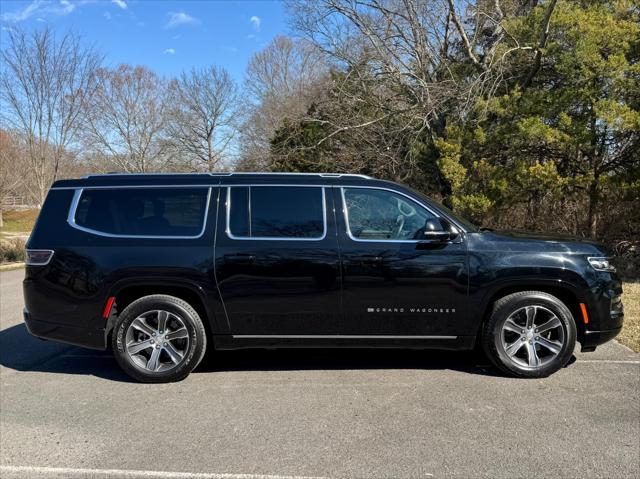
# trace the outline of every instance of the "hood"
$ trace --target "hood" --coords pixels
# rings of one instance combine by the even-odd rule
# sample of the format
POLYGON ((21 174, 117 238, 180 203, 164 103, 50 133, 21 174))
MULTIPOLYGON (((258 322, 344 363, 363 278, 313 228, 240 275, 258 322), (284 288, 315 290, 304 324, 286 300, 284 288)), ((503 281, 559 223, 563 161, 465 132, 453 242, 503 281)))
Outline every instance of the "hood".
POLYGON ((507 250, 539 251, 584 254, 590 254, 596 256, 612 256, 613 252, 608 248, 597 242, 590 239, 575 237, 570 235, 538 233, 519 231, 484 231, 478 234, 484 235, 484 239, 483 243, 490 242, 496 243, 497 247, 507 250))

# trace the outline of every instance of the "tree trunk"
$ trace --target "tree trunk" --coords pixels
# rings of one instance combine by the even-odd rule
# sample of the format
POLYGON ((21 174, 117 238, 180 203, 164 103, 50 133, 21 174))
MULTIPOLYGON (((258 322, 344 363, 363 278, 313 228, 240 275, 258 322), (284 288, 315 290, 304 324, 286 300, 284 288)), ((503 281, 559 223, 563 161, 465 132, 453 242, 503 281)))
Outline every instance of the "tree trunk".
MULTIPOLYGON (((4 226, 3 221, 3 211, 1 205, 0 208, 0 228, 2 228, 4 226)), ((1 196, 0 199, 1 201, 1 196)))
POLYGON ((595 238, 597 234, 598 215, 599 197, 598 177, 595 177, 591 183, 589 187, 589 203, 587 225, 588 231, 590 237, 595 238))

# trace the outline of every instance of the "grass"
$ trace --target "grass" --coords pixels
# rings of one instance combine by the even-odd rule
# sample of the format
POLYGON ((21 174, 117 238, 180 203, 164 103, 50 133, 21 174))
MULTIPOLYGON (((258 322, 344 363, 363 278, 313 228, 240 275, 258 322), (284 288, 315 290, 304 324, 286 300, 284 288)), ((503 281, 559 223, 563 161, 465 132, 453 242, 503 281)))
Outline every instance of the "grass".
POLYGON ((621 332, 617 338, 618 341, 636 352, 640 352, 640 282, 626 282, 623 286, 624 293, 622 298, 625 310, 624 326, 621 332))
POLYGON ((0 239, 0 264, 18 262, 24 261, 25 257, 25 240, 21 238, 13 238, 9 239, 0 239))
POLYGON ((38 215, 39 211, 38 209, 30 209, 28 210, 17 210, 3 211, 3 218, 4 224, 2 228, 0 228, 0 232, 5 233, 24 233, 28 234, 32 229, 38 215))

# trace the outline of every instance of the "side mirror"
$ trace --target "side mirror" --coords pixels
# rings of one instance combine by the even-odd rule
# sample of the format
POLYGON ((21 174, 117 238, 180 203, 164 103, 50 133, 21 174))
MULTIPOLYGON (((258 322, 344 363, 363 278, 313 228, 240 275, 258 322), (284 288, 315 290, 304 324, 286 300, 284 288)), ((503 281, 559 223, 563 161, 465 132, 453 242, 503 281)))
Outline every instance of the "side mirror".
POLYGON ((443 242, 449 241, 455 238, 457 235, 450 231, 449 225, 444 224, 439 218, 431 218, 426 220, 422 240, 432 243, 443 242))
POLYGON ((424 231, 424 240, 435 241, 447 241, 452 239, 452 234, 447 231, 424 231))

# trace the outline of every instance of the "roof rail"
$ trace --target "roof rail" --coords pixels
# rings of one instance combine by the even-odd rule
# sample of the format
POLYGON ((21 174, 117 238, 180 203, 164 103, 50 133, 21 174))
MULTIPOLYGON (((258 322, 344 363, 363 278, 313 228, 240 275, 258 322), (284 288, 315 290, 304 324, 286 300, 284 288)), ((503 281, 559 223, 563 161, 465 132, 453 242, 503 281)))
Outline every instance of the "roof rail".
POLYGON ((89 174, 82 177, 84 179, 100 177, 125 176, 157 176, 170 175, 175 176, 179 175, 188 176, 230 176, 233 174, 230 172, 210 173, 208 172, 159 172, 151 173, 147 172, 141 173, 110 172, 109 172, 107 173, 101 173, 89 174))
POLYGON ((349 173, 333 173, 327 172, 317 173, 295 172, 234 172, 230 174, 231 176, 250 175, 285 175, 294 176, 298 175, 303 176, 309 176, 332 177, 355 177, 367 179, 372 179, 372 177, 365 175, 361 174, 349 173))
POLYGON ((82 177, 84 179, 109 176, 149 176, 172 175, 210 176, 232 176, 255 175, 282 175, 293 176, 297 175, 306 176, 335 177, 333 178, 348 177, 354 177, 366 179, 373 179, 372 177, 362 174, 340 173, 315 173, 293 172, 217 172, 213 173, 209 172, 205 173, 200 173, 196 172, 190 173, 179 172, 139 173, 108 172, 110 173, 89 174, 82 177))

